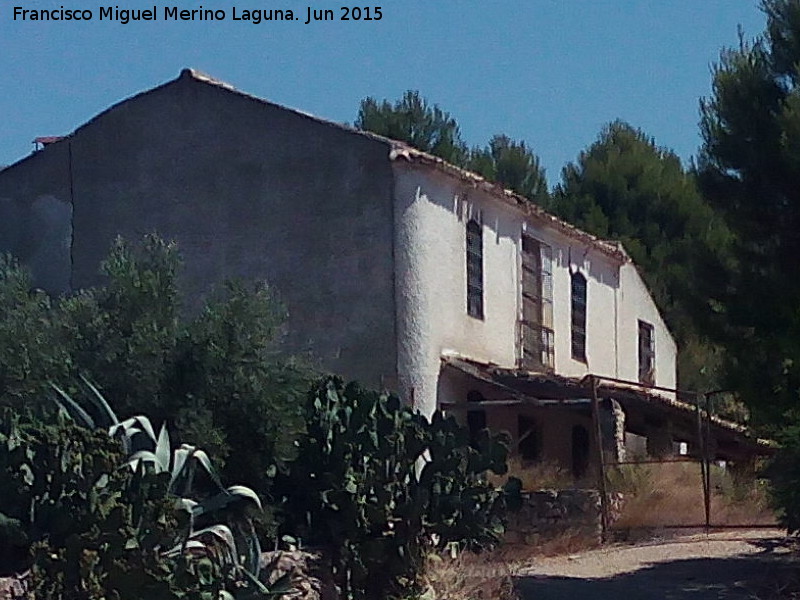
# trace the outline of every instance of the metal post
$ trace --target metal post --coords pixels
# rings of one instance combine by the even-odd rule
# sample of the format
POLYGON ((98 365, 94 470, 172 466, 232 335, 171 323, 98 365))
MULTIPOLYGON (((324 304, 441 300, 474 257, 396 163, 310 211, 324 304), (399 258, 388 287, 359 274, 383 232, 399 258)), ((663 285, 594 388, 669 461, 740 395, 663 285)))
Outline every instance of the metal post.
MULTIPOLYGON (((700 453, 699 457, 702 491, 703 489, 704 507, 708 506, 709 491, 708 487, 706 453, 706 440, 704 435, 703 420, 703 414, 701 404, 701 395, 695 396, 697 424, 697 442, 700 453)), ((709 530, 709 517, 707 509, 705 515, 705 528, 707 534, 709 530)))
POLYGON ((710 529, 711 513, 711 480, 710 465, 711 461, 710 452, 710 439, 712 398, 710 394, 705 394, 705 399, 706 403, 705 410, 706 414, 704 436, 705 486, 705 514, 706 532, 708 533, 710 529))
POLYGON ((590 378, 590 382, 592 389, 592 418, 595 430, 596 445, 598 461, 597 460, 598 472, 598 483, 601 505, 601 542, 607 541, 607 531, 609 527, 608 501, 606 481, 606 470, 603 446, 603 440, 599 409, 599 401, 597 393, 598 382, 596 378, 593 374, 590 378))

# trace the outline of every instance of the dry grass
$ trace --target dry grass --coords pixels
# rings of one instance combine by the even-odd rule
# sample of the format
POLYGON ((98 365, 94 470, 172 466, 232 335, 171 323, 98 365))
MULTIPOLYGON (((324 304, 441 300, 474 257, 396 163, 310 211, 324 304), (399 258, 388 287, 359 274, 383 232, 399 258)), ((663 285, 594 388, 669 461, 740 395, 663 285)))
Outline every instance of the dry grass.
MULTIPOLYGON (((621 512, 614 525, 615 529, 655 528, 662 526, 705 524, 705 506, 699 464, 692 462, 637 465, 624 465, 610 471, 609 478, 612 489, 623 493, 625 498, 621 512)), ((728 471, 712 465, 711 478, 711 525, 746 525, 775 523, 775 515, 769 507, 766 488, 761 481, 735 482, 728 471)))
POLYGON ((554 463, 538 461, 539 462, 524 461, 518 457, 513 457, 508 460, 508 473, 503 476, 490 475, 489 480, 496 485, 502 485, 510 477, 515 477, 521 480, 523 491, 530 491, 548 489, 569 489, 577 486, 569 470, 554 463))
POLYGON ((426 568, 425 580, 431 597, 437 600, 518 600, 513 583, 513 576, 522 568, 528 566, 537 558, 570 554, 596 547, 596 540, 587 538, 584 534, 569 532, 555 539, 548 540, 536 545, 505 544, 493 551, 480 554, 465 552, 454 558, 437 556, 430 558, 426 568))
MULTIPOLYGON (((538 558, 576 553, 597 546, 597 541, 577 532, 569 532, 556 538, 533 545, 506 544, 493 551, 480 554, 462 553, 455 558, 436 556, 429 559, 424 580, 428 590, 424 597, 439 600, 517 600, 512 575, 538 558)), ((626 498, 614 529, 656 529, 662 525, 704 524, 704 505, 699 464, 687 462, 639 465, 624 465, 608 473, 612 491, 622 492, 626 498)), ((714 466, 712 470, 712 524, 728 524, 733 525, 775 523, 775 515, 768 507, 766 491, 760 482, 736 483, 724 469, 714 466)), ((530 464, 513 457, 509 462, 508 476, 494 478, 493 483, 502 484, 509 475, 521 478, 524 490, 581 488, 594 482, 575 482, 567 469, 546 463, 530 464)))

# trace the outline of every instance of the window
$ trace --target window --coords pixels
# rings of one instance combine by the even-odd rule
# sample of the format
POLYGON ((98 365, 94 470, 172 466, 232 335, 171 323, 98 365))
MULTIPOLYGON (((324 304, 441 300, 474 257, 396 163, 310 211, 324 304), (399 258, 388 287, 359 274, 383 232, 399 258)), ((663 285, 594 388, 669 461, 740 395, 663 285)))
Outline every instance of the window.
POLYGON ((587 472, 589 464, 590 452, 590 438, 588 430, 583 425, 574 425, 572 429, 572 470, 573 476, 577 479, 583 477, 587 472))
POLYGON ((571 342, 572 356, 574 359, 586 362, 586 332, 587 310, 587 282, 585 277, 579 272, 574 272, 571 278, 571 342))
POLYGON ((537 422, 528 416, 520 415, 518 418, 518 430, 517 447, 520 457, 524 460, 534 461, 540 459, 541 447, 541 438, 537 422))
POLYGON ((638 321, 638 348, 639 370, 639 381, 644 384, 655 385, 655 350, 654 329, 652 325, 644 321, 638 321))
POLYGON ((552 248, 528 236, 522 236, 522 281, 521 285, 522 299, 521 342, 522 351, 521 360, 522 366, 529 369, 550 368, 554 367, 553 297, 552 248))
POLYGON ((466 237, 467 294, 467 311, 470 316, 480 319, 484 319, 483 294, 483 253, 482 226, 474 219, 467 224, 466 237))
MULTIPOLYGON (((468 406, 467 419, 467 424, 471 446, 477 449, 482 431, 487 428, 487 420, 486 411, 482 408, 478 408, 473 405, 472 407, 468 406)), ((479 407, 485 400, 484 396, 478 391, 472 390, 467 395, 467 403, 478 403, 479 407)))

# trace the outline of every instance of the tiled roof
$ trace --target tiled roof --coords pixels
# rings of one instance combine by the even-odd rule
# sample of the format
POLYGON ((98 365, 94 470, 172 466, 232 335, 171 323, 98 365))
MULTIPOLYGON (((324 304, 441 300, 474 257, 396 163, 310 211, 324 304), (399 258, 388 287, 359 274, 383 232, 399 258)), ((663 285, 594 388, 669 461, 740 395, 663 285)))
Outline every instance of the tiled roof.
MULTIPOLYGON (((448 354, 442 357, 442 363, 483 381, 495 384, 521 395, 536 399, 546 399, 566 401, 578 398, 588 398, 591 394, 591 385, 586 378, 573 378, 550 373, 529 371, 522 369, 502 367, 498 365, 474 360, 453 354, 448 354)), ((697 407, 690 403, 675 399, 668 393, 659 393, 634 384, 624 384, 611 380, 604 381, 601 376, 598 380, 598 395, 603 398, 613 398, 623 403, 630 402, 640 406, 646 406, 666 414, 680 415, 693 419, 697 418, 697 407)), ((712 428, 717 431, 724 432, 738 443, 758 449, 760 453, 769 454, 775 449, 775 442, 754 437, 746 425, 728 420, 712 414, 709 420, 712 428)))
POLYGON ((394 161, 406 160, 415 164, 426 166, 448 174, 484 191, 493 197, 520 210, 531 219, 550 227, 573 239, 594 247, 606 255, 620 262, 631 261, 619 242, 602 240, 558 218, 524 197, 484 178, 477 174, 449 163, 438 157, 414 148, 405 143, 318 117, 309 113, 275 103, 239 90, 229 84, 194 69, 184 69, 179 77, 189 77, 196 81, 219 87, 225 90, 261 103, 279 107, 320 123, 386 143, 390 147, 389 158, 394 161))

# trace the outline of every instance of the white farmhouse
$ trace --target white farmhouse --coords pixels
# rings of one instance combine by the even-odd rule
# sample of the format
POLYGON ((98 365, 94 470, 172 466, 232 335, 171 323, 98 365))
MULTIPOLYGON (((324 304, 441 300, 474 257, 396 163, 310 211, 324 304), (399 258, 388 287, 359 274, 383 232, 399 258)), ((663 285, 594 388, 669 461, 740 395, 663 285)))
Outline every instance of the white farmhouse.
MULTIPOLYGON (((568 464, 578 477, 586 471, 596 431, 606 431, 607 449, 617 460, 624 455, 624 431, 646 437, 650 454, 671 453, 675 442, 695 442, 696 410, 676 397, 676 346, 635 267, 620 245, 592 237, 500 187, 406 145, 331 122, 254 97, 196 71, 185 68, 178 78, 117 103, 65 136, 36 138, 42 148, 0 172, 0 250, 16 254, 31 270, 37 286, 56 294, 98 284, 98 267, 117 234, 132 240, 153 231, 177 241, 185 262, 181 285, 195 308, 214 285, 227 278, 266 280, 277 289, 289 312, 285 349, 313 357, 320 367, 371 386, 392 389, 428 416, 440 407, 459 415, 474 428, 506 429, 523 458, 568 464), (595 387, 601 399, 593 422, 590 400, 595 387)), ((750 452, 754 445, 735 425, 712 421, 716 456, 735 457, 750 452)))
MULTIPOLYGON (((568 224, 514 194, 432 156, 396 144, 391 154, 395 179, 395 241, 397 316, 399 340, 398 369, 402 393, 426 414, 441 406, 461 412, 477 401, 468 413, 474 426, 508 430, 522 445, 521 452, 531 459, 545 458, 572 465, 578 474, 585 469, 592 428, 586 388, 567 393, 568 387, 589 375, 668 389, 676 388, 676 345, 634 264, 618 243, 602 241, 568 224), (541 384, 532 396, 516 385, 491 380, 490 372, 504 371, 509 375, 541 374, 541 384), (542 403, 576 393, 583 402, 542 403)), ((666 422, 661 418, 654 429, 662 429, 666 422)))

